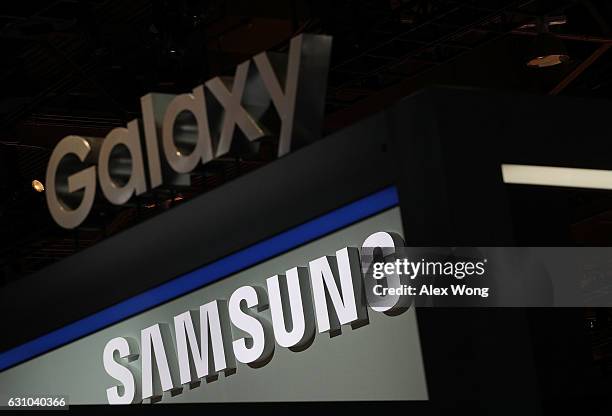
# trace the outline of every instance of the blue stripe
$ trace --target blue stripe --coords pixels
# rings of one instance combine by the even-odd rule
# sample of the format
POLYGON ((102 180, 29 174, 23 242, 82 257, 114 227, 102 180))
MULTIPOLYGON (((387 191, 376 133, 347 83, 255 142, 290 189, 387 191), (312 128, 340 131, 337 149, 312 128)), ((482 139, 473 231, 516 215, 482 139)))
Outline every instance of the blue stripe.
POLYGON ((244 249, 122 302, 40 337, 0 354, 0 371, 64 345, 168 301, 271 258, 392 207, 398 205, 398 195, 395 187, 389 187, 275 236, 244 249))

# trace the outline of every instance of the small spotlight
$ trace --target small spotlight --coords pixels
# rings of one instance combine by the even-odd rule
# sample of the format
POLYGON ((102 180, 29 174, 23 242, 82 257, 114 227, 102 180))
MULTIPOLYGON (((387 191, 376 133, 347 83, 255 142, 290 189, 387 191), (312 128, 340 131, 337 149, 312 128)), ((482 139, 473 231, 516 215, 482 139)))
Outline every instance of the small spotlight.
POLYGON ((32 188, 37 192, 44 192, 45 188, 43 184, 43 183, 36 179, 32 181, 32 188))

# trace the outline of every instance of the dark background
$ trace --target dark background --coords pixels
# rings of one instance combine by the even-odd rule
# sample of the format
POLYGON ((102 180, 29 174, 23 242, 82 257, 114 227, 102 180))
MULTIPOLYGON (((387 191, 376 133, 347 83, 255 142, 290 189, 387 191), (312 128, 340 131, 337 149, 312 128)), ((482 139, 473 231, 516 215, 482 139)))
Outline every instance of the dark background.
MULTIPOLYGON (((260 154, 233 154, 194 173, 190 188, 157 190, 118 208, 98 200, 88 220, 75 231, 62 230, 50 220, 43 195, 30 187, 33 179, 42 180, 52 146, 68 134, 99 136, 139 115, 139 97, 151 91, 182 93, 214 75, 232 75, 235 65, 264 49, 285 51, 290 37, 302 32, 331 34, 334 38, 323 136, 332 135, 426 86, 442 84, 536 94, 599 99, 574 102, 571 112, 562 98, 540 101, 528 111, 507 101, 488 109, 486 98, 473 107, 438 96, 436 111, 454 124, 439 123, 447 137, 457 125, 490 127, 491 113, 506 121, 495 133, 507 132, 504 143, 541 139, 550 140, 566 131, 562 152, 549 154, 543 144, 537 159, 515 151, 507 162, 562 162, 580 166, 612 169, 606 142, 612 83, 612 34, 612 3, 605 1, 497 1, 119 1, 8 1, 0 6, 0 74, 0 287, 5 299, 18 293, 44 299, 42 280, 66 274, 35 273, 48 266, 61 271, 87 246, 103 253, 104 240, 274 160, 274 150, 263 146, 260 154), (534 22, 541 17, 563 23, 550 28, 565 45, 571 61, 551 68, 527 68, 525 62, 534 38, 534 22), (584 150, 582 137, 595 137, 600 147, 584 150), (529 122, 520 123, 519 112, 529 115, 529 122)), ((418 409, 448 415, 456 408, 479 415, 518 411, 504 394, 536 387, 541 404, 550 415, 567 410, 582 414, 611 414, 612 321, 607 310, 531 310, 525 311, 426 311, 419 315, 428 354, 434 403, 418 409), (519 328, 533 349, 533 363, 519 362, 538 375, 521 377, 522 366, 509 373, 488 366, 482 357, 499 360, 508 371, 518 358, 505 324, 519 328)), ((437 194, 423 192, 428 212, 406 210, 416 202, 402 200, 406 225, 422 226, 412 244, 564 244, 609 245, 612 237, 612 198, 609 192, 549 189, 509 186, 492 195, 487 190, 469 210, 437 194), (502 207, 503 228, 484 223, 474 229, 476 218, 497 218, 502 207), (458 216, 450 219, 444 212, 452 206, 458 216)), ((100 294, 95 303, 74 297, 84 307, 70 312, 67 306, 19 333, 6 330, 5 347, 75 319, 71 312, 83 314, 159 282, 129 283, 127 293, 100 294)), ((321 154, 365 154, 376 159, 386 145, 369 152, 370 143, 354 129, 321 154)), ((326 188, 335 207, 371 190, 394 182, 393 172, 374 179, 353 178, 355 185, 339 195, 326 188)), ((248 244, 250 236, 275 232, 333 207, 311 205, 291 219, 276 217, 274 227, 254 231, 224 251, 248 244)), ((262 169, 257 177, 246 176, 241 183, 276 188, 280 177, 262 169)), ((446 170, 447 163, 426 163, 421 167, 434 177, 446 170)), ((83 282, 67 287, 76 292, 92 284, 90 275, 82 275, 83 282)), ((424 172, 406 165, 405 177, 418 178, 424 172)), ((10 313, 12 305, 28 306, 17 298, 0 306, 10 313)), ((311 412, 322 410, 315 404, 290 407, 311 412)), ((317 147, 294 154, 296 160, 317 152, 317 147)), ((489 149, 497 148, 499 136, 491 134, 489 149)), ((338 175, 348 184, 349 164, 338 175)), ((219 198, 211 192, 208 199, 193 200, 196 205, 219 198)), ((391 411, 392 403, 366 407, 391 411)), ((248 406, 265 413, 269 406, 248 406)), ((478 170, 457 170, 467 176, 478 170)), ((460 143, 448 147, 460 153, 460 143)), ((342 404, 329 410, 356 406, 342 404)), ((180 207, 167 215, 179 216, 180 207)))

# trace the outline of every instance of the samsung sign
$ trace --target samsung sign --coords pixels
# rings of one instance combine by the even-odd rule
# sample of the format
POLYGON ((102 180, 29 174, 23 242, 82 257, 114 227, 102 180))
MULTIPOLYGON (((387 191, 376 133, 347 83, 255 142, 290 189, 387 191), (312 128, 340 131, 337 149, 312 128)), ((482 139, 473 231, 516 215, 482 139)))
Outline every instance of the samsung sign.
POLYGON ((189 173, 198 166, 228 153, 236 136, 240 134, 251 143, 270 135, 278 138, 278 155, 282 156, 290 150, 292 142, 305 143, 318 139, 320 132, 331 43, 331 38, 323 35, 299 35, 291 40, 288 56, 264 52, 238 65, 231 83, 216 77, 195 88, 189 93, 179 95, 147 94, 141 98, 142 120, 131 120, 126 127, 114 128, 104 139, 74 136, 67 136, 60 141, 52 153, 46 172, 47 202, 52 218, 63 228, 76 228, 86 219, 94 203, 97 181, 105 198, 115 205, 125 204, 133 195, 140 195, 156 187, 189 184, 189 173), (275 108, 275 117, 271 117, 269 109, 275 108))
MULTIPOLYGON (((236 361, 255 367, 265 365, 271 358, 276 345, 298 351, 303 350, 311 344, 316 332, 340 334, 341 325, 362 326, 368 323, 367 302, 369 292, 364 291, 362 274, 369 266, 368 256, 362 259, 358 248, 346 247, 337 251, 334 256, 324 256, 309 261, 308 267, 297 266, 290 269, 283 275, 275 275, 266 279, 265 287, 248 285, 235 289, 228 300, 219 299, 203 304, 196 311, 187 310, 173 317, 170 325, 157 323, 140 331, 140 347, 136 340, 126 337, 116 337, 107 342, 103 354, 103 361, 106 372, 121 383, 106 390, 109 404, 139 403, 144 399, 161 397, 163 392, 181 393, 181 387, 206 379, 217 378, 222 371, 227 377, 236 371, 236 361), (271 322, 258 313, 269 308, 271 322), (139 368, 130 364, 141 355, 139 368)), ((362 249, 384 248, 386 256, 395 254, 395 246, 403 246, 403 240, 397 233, 377 232, 368 236, 362 244, 362 249)), ((376 312, 397 313, 408 306, 400 296, 393 296, 384 306, 370 304, 370 308, 376 312)))
MULTIPOLYGON (((393 296, 383 303, 368 289, 371 279, 361 279, 368 268, 368 247, 386 247, 390 255, 401 245, 403 232, 397 194, 389 187, 217 260, 13 349, 0 353, 0 402, 25 393, 68 397, 69 405, 119 403, 171 403, 369 400, 424 400, 428 398, 415 309, 393 296)), ((388 274, 385 282, 388 287, 398 286, 388 274)))

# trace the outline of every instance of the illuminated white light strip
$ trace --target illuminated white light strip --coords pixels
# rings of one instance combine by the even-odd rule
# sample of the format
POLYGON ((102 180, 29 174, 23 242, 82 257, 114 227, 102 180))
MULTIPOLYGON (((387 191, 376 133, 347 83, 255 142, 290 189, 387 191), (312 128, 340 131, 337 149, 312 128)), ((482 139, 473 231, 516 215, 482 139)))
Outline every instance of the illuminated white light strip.
POLYGON ((612 190, 612 170, 606 170, 557 167, 527 165, 501 164, 502 174, 504 183, 515 184, 550 186, 612 190))

